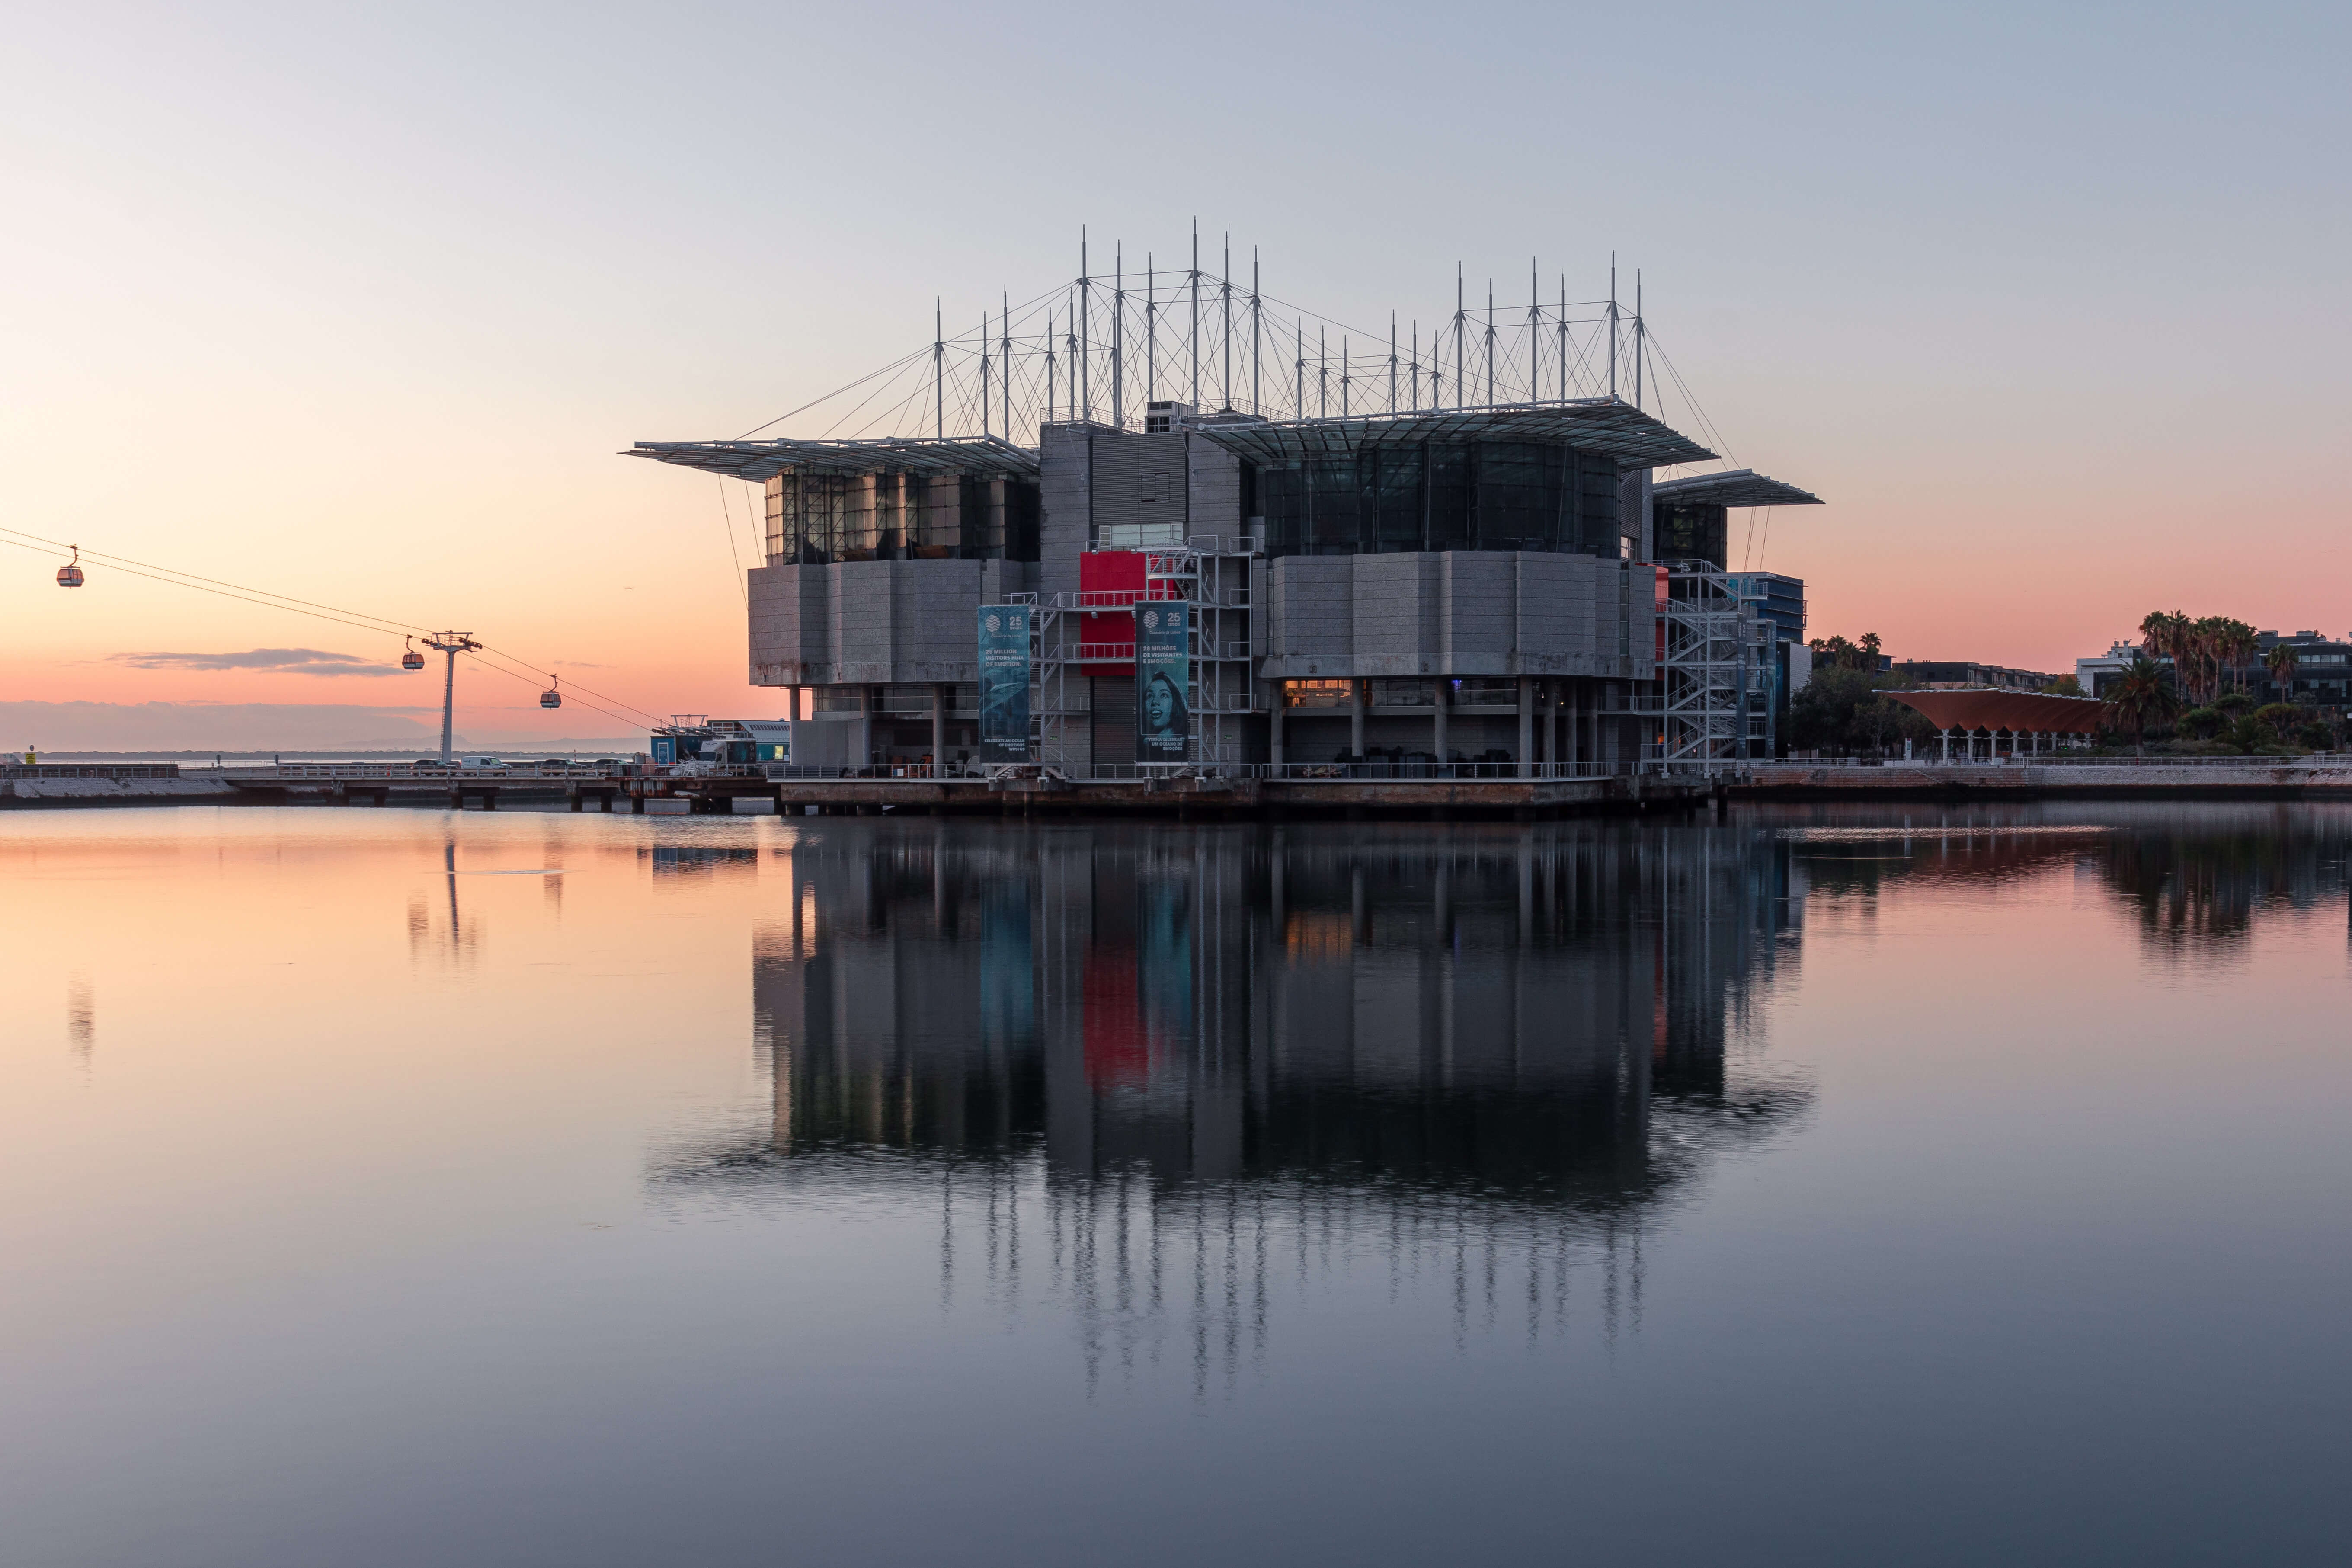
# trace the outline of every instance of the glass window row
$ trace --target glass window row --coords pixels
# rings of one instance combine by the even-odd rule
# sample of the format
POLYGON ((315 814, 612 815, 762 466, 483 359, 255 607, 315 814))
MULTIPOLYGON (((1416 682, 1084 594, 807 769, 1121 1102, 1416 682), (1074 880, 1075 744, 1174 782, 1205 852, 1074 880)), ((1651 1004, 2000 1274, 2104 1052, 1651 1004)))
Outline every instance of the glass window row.
POLYGON ((912 559, 1003 559, 1034 562, 1038 554, 1038 489, 1034 480, 961 475, 941 477, 895 473, 870 475, 816 475, 786 471, 767 481, 765 549, 770 564, 818 564, 852 561, 912 559))
POLYGON ((1619 553, 1618 474, 1613 461, 1559 447, 1511 442, 1475 442, 1381 447, 1260 467, 1252 477, 1269 556, 1461 550, 1522 550, 1615 556, 1619 553))

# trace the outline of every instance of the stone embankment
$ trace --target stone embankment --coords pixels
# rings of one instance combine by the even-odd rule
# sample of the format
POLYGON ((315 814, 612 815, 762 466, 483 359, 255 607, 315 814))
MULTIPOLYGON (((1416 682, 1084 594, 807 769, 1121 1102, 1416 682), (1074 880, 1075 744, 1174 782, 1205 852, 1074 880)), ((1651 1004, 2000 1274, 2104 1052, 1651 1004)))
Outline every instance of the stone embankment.
POLYGON ((1893 763, 1883 765, 1838 765, 1801 762, 1757 763, 1748 781, 1731 789, 1734 798, 2024 798, 2047 796, 2169 798, 2352 798, 2352 756, 2330 755, 2305 758, 2116 759, 2098 762, 1977 763, 1893 763))
POLYGON ((168 805, 230 802, 236 798, 236 790, 219 780, 184 778, 175 764, 85 765, 65 764, 14 764, 0 768, 0 808, 100 805, 168 805))

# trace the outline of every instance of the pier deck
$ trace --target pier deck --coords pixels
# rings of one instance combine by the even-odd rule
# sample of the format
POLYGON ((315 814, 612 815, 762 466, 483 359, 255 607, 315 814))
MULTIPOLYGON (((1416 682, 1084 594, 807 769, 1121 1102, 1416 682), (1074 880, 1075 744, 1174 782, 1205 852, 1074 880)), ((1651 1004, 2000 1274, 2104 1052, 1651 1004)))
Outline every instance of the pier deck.
POLYGON ((1757 763, 1727 792, 1732 799, 1772 800, 1825 799, 2237 798, 2323 798, 2352 796, 2352 755, 2325 754, 2304 757, 2087 758, 2056 762, 1853 763, 1832 762, 1757 763))
POLYGON ((1534 777, 1499 776, 1496 768, 1465 776, 1412 774, 1375 767, 1315 766, 1244 771, 1238 776, 1149 775, 1134 768, 1102 770, 1108 776, 1071 778, 1051 769, 848 770, 758 768, 676 776, 637 766, 525 764, 483 769, 381 763, 299 764, 222 770, 214 775, 248 799, 385 805, 396 798, 436 797, 453 808, 497 809, 501 798, 566 799, 573 811, 730 812, 741 801, 787 814, 1128 815, 1210 817, 1272 814, 1405 816, 1525 816, 1692 805, 1716 794, 1716 781, 1633 772, 1544 768, 1534 777))

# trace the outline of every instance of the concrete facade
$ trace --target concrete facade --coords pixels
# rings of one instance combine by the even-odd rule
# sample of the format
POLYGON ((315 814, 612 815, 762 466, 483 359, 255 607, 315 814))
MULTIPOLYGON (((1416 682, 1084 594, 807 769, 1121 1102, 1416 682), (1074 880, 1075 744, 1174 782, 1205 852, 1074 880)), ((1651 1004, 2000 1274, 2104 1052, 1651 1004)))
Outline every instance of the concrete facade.
MULTIPOLYGON (((1518 680, 1513 713, 1453 712, 1380 713, 1349 731, 1349 745, 1535 762, 1619 759, 1647 741, 1622 701, 1626 685, 1656 679, 1658 570, 1647 563, 1652 514, 1648 469, 1614 474, 1608 458, 1579 468, 1604 522, 1597 553, 1507 549, 1234 555, 1265 538, 1265 518, 1255 515, 1261 470, 1202 431, 1240 418, 1177 412, 1148 434, 1073 420, 1040 429, 1035 485, 1037 560, 906 558, 766 564, 749 573, 750 673, 754 685, 856 689, 820 695, 809 715, 841 713, 805 760, 855 763, 861 747, 876 761, 917 761, 926 749, 874 719, 881 688, 976 681, 976 611, 1021 593, 1075 610, 1087 551, 1164 548, 1181 540, 1224 557, 1198 582, 1204 652, 1195 658, 1194 735, 1218 737, 1204 761, 1286 760, 1277 710, 1287 710, 1315 751, 1330 749, 1324 719, 1287 705, 1286 681, 1415 678, 1518 680)), ((1053 757, 1074 766, 1131 760, 1132 691, 1099 679, 1071 680, 1037 702, 1061 715, 1053 757)), ((1060 624, 1066 641, 1081 637, 1075 614, 1060 624)))
POLYGON ((1533 676, 1649 680, 1655 676, 1654 570, 1645 564, 1586 556, 1512 552, 1447 552, 1348 556, 1290 556, 1265 563, 1251 630, 1262 680, 1415 676, 1533 676))
POLYGON ((748 573, 751 684, 784 686, 966 681, 977 679, 976 614, 981 604, 1003 602, 1005 594, 1034 590, 1035 563, 1001 561, 914 560, 766 566, 748 573))

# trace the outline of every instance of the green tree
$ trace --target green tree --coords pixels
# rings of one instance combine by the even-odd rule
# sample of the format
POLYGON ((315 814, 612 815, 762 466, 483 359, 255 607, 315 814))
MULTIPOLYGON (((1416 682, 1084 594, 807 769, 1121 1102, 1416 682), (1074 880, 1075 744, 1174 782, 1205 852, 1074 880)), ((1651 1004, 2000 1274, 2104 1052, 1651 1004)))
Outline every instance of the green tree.
POLYGON ((1811 640, 1808 645, 1815 654, 1817 664, 1832 665, 1839 668, 1876 671, 1881 645, 1877 633, 1865 633, 1858 644, 1839 635, 1811 640))
POLYGON ((2155 661, 2140 657, 2108 683, 2105 718, 2109 727, 2131 737, 2137 753, 2145 755, 2144 738, 2147 727, 2168 721, 2179 709, 2179 698, 2155 661))
POLYGON ((2201 706, 2180 713, 2176 722, 2180 732, 2197 740, 2210 740, 2226 724, 2227 717, 2218 709, 2201 706))
POLYGON ((1906 688, 1907 683, 1893 673, 1832 663, 1816 669, 1806 686, 1792 699, 1787 737, 1791 748, 1842 753, 1891 751, 1904 740, 1927 741, 1937 735, 1935 727, 1917 710, 1883 696, 1886 689, 1906 688))
POLYGON ((2084 695, 2078 678, 2071 673, 2057 677, 2042 689, 2042 694, 2067 697, 2081 697, 2084 695))

